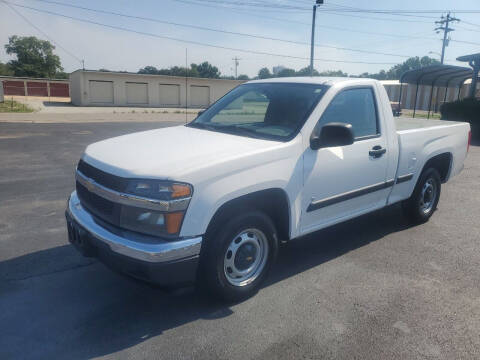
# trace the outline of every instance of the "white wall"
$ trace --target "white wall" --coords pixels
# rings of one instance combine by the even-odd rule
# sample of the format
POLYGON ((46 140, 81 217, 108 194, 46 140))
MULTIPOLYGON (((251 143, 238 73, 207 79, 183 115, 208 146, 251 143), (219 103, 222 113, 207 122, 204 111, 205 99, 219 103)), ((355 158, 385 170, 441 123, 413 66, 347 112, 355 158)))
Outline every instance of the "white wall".
POLYGON ((208 105, 212 104, 230 90, 244 82, 245 81, 217 79, 189 78, 158 75, 89 71, 78 70, 70 74, 70 91, 73 104, 81 106, 133 106, 156 107, 185 107, 186 103, 186 99, 188 99, 187 107, 203 107, 200 97, 204 96, 208 92, 208 105), (95 103, 90 84, 91 81, 111 81, 113 85, 113 102, 99 102, 95 103), (128 84, 133 83, 146 84, 147 100, 146 102, 138 100, 144 96, 144 89, 136 89, 128 84), (179 95, 179 103, 167 104, 174 97, 173 91, 179 95), (164 85, 176 85, 178 88, 170 89, 164 85), (169 89, 167 94, 161 94, 160 91, 169 89), (199 91, 199 87, 203 87, 204 91, 199 91), (204 88, 207 87, 208 91, 204 88))

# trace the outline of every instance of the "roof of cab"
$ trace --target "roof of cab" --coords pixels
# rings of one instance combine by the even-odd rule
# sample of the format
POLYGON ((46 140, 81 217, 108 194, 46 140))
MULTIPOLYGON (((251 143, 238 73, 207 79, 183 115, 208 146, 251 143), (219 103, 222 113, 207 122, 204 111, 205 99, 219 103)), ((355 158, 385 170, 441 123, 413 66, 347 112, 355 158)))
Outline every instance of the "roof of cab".
POLYGON ((281 77, 279 78, 272 78, 257 80, 250 81, 246 83, 303 83, 324 85, 328 85, 330 86, 339 83, 347 82, 356 83, 371 83, 377 80, 365 78, 334 77, 281 77))

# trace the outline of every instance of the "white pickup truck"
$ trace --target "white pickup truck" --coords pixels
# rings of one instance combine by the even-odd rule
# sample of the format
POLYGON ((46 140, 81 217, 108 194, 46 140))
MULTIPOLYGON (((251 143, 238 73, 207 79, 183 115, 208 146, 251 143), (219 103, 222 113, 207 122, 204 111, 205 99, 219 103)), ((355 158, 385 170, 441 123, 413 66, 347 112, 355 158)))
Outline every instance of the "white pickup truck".
POLYGON ((110 266, 134 277, 165 285, 194 282, 225 299, 238 300, 251 295, 259 288, 275 258, 279 244, 401 201, 406 213, 414 223, 426 222, 436 209, 442 184, 460 172, 469 147, 469 123, 402 118, 394 119, 387 94, 380 83, 371 79, 326 78, 274 78, 248 82, 234 89, 203 112, 190 124, 136 133, 104 140, 88 146, 76 169, 76 190, 70 196, 66 213, 69 240, 86 256, 93 256, 110 266))

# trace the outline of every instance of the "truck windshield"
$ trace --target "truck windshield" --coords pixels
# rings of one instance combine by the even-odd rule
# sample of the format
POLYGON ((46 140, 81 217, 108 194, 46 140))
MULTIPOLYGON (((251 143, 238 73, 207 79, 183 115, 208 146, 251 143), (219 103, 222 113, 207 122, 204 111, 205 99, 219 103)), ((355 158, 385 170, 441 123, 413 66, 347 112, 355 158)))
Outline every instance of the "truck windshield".
POLYGON ((187 126, 251 137, 283 141, 288 141, 296 135, 327 89, 326 85, 321 85, 298 83, 250 83, 238 87, 234 89, 210 107, 187 126))

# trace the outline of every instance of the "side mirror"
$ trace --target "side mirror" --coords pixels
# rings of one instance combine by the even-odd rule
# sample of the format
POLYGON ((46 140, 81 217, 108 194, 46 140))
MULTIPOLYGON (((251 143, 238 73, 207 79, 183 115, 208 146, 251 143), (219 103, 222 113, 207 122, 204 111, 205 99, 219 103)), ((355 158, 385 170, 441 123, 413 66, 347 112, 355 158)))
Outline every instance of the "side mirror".
POLYGON ((206 111, 204 110, 200 110, 199 112, 198 110, 197 117, 204 113, 206 111))
POLYGON ((354 137, 352 128, 352 124, 340 123, 328 123, 322 127, 319 134, 313 133, 310 139, 310 146, 312 150, 317 150, 321 148, 343 146, 350 145, 354 143, 354 137))

